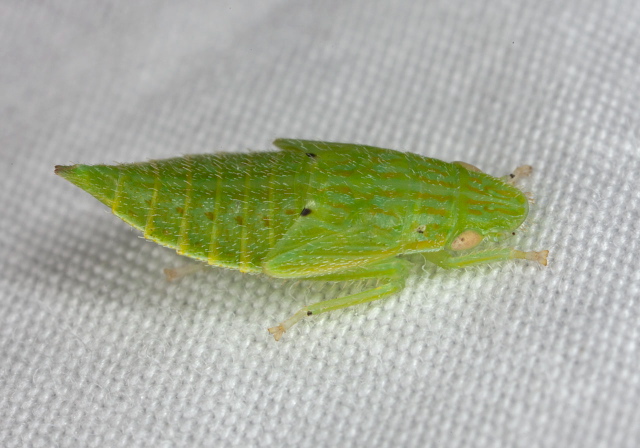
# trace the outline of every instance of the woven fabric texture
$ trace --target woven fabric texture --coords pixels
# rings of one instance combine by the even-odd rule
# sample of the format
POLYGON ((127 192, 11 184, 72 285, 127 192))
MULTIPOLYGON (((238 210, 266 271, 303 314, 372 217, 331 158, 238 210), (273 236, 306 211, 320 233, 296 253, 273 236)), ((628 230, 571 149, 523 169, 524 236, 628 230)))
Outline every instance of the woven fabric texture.
POLYGON ((4 447, 258 446, 639 447, 640 441, 640 2, 635 0, 445 1, 286 0, 212 1, 99 1, 31 2, 4 0, 0 10, 0 443, 4 447), (265 330, 306 304, 335 295, 341 286, 281 281, 214 268, 169 284, 161 269, 184 265, 189 260, 147 241, 90 196, 52 173, 55 164, 130 162, 204 152, 267 150, 276 136, 354 142, 415 152, 449 161, 462 160, 499 176, 522 164, 534 165, 534 176, 523 185, 536 197, 526 228, 509 242, 522 250, 551 250, 548 268, 516 261, 452 271, 417 263, 404 292, 383 301, 318 316, 298 324, 277 344, 265 330))

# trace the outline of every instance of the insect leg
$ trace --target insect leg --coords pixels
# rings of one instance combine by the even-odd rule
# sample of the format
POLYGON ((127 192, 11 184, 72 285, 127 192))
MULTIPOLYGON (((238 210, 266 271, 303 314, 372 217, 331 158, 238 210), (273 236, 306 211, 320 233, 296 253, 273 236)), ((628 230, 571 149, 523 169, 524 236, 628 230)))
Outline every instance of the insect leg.
POLYGON ((503 248, 476 252, 464 255, 452 255, 446 251, 441 251, 423 254, 427 260, 443 268, 459 268, 486 263, 514 259, 524 259, 539 262, 543 267, 547 265, 548 250, 538 251, 530 251, 526 252, 508 248, 503 248))
POLYGON ((401 290, 404 286, 412 264, 406 260, 393 257, 379 261, 370 265, 347 269, 341 272, 305 278, 309 280, 330 281, 341 281, 378 278, 383 283, 378 286, 358 293, 316 303, 301 309, 293 315, 275 327, 269 328, 269 332, 274 335, 276 341, 280 339, 284 333, 296 323, 305 317, 380 299, 401 290))
POLYGON ((207 265, 200 262, 193 263, 177 268, 165 268, 163 271, 165 275, 167 281, 174 281, 186 276, 206 269, 207 265))

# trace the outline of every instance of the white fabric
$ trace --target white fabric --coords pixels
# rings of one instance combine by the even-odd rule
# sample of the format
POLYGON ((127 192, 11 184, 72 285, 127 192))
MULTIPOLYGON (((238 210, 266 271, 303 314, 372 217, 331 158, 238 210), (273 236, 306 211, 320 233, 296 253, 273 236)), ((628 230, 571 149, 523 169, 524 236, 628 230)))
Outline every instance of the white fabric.
POLYGON ((391 1, 101 1, 31 2, 4 0, 0 10, 0 446, 497 446, 629 447, 640 445, 640 196, 640 2, 587 0, 478 2, 397 0, 391 1), (96 200, 52 173, 55 164, 137 161, 193 153, 268 149, 276 136, 362 143, 411 151, 447 160, 463 160, 499 176, 526 162, 535 166, 534 176, 526 185, 536 199, 527 228, 511 241, 524 250, 551 249, 548 268, 517 261, 457 271, 417 266, 405 291, 387 300, 311 318, 297 325, 277 344, 266 330, 305 304, 336 293, 335 287, 273 280, 214 268, 168 285, 161 268, 184 265, 188 260, 143 239, 96 200))

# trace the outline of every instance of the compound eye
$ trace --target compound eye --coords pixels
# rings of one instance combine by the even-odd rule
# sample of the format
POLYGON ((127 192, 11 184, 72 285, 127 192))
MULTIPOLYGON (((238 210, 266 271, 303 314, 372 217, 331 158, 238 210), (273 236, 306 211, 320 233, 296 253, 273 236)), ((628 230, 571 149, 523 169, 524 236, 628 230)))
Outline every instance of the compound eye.
POLYGON ((451 244, 451 249, 455 251, 470 249, 478 245, 484 237, 477 232, 473 230, 465 230, 454 239, 451 244))

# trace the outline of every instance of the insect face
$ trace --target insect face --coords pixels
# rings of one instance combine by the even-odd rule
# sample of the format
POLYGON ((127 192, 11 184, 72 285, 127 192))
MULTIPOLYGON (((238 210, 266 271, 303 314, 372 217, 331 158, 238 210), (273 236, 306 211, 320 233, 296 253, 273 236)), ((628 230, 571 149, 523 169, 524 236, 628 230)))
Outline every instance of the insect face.
POLYGON ((473 248, 483 240, 498 241, 508 236, 523 223, 528 213, 528 202, 524 193, 512 185, 480 172, 469 172, 466 187, 460 188, 460 207, 458 211, 458 222, 455 230, 451 235, 450 246, 451 250, 461 250, 473 248))

